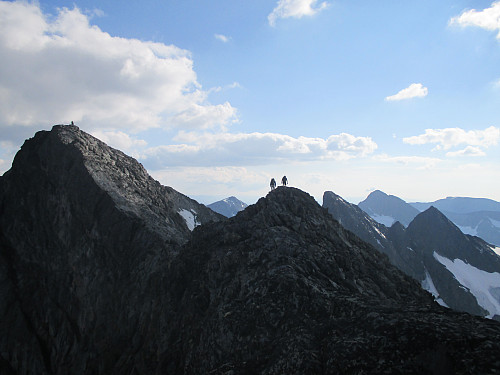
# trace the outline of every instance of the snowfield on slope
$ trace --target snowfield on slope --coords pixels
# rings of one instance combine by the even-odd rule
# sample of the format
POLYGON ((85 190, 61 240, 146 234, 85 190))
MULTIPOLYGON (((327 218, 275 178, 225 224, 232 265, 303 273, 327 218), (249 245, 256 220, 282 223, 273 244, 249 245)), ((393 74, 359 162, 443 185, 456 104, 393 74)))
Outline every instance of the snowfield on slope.
POLYGON ((193 231, 196 226, 200 225, 200 224, 196 219, 196 212, 193 210, 187 211, 189 210, 181 209, 178 213, 183 217, 189 229, 189 230, 193 231))
POLYGON ((489 312, 488 318, 491 318, 495 315, 500 315, 500 273, 495 272, 491 273, 481 270, 459 259, 451 260, 434 252, 433 257, 446 267, 454 276, 458 282, 468 289, 475 297, 480 306, 489 312))

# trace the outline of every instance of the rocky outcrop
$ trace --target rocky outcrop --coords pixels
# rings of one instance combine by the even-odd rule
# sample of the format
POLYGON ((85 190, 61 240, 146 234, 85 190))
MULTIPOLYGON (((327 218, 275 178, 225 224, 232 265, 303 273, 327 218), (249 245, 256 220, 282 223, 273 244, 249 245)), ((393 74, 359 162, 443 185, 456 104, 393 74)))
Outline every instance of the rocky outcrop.
POLYGON ((15 160, 13 168, 0 179, 0 374, 302 374, 306 373, 331 374, 394 373, 417 374, 479 374, 499 371, 500 325, 496 322, 441 308, 419 285, 388 262, 387 257, 340 225, 306 193, 293 188, 280 187, 228 221, 152 179, 137 162, 73 127, 56 127, 50 132, 41 132, 25 143, 15 160), (200 225, 191 231, 187 219, 189 211, 200 225))
POLYGON ((179 210, 195 209, 201 222, 223 218, 170 188, 162 186, 150 177, 138 162, 72 126, 56 126, 49 132, 38 132, 33 139, 27 140, 15 158, 12 169, 0 178, 0 329, 1 373, 11 370, 17 373, 124 373, 135 367, 144 373, 160 355, 161 330, 166 324, 162 312, 167 309, 165 276, 168 265, 179 249, 192 235, 179 210))
POLYGON ((386 257, 345 229, 314 201, 312 197, 296 189, 280 187, 227 222, 211 224, 199 227, 172 264, 171 275, 176 282, 175 287, 178 324, 172 333, 170 346, 181 345, 177 352, 167 359, 173 373, 235 373, 292 374, 315 373, 348 374, 375 373, 435 374, 487 372, 500 366, 500 362, 480 355, 490 353, 491 346, 500 347, 494 338, 500 334, 498 323, 463 314, 456 314, 433 303, 431 296, 421 289, 417 283, 390 264, 386 257))

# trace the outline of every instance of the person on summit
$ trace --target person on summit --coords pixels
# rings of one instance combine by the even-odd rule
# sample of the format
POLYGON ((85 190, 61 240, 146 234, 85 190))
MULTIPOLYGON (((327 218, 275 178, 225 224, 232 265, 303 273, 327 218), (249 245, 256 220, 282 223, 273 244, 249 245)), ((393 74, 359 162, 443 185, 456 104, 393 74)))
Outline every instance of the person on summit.
POLYGON ((284 175, 282 179, 281 183, 282 181, 282 186, 286 186, 288 183, 287 177, 285 176, 284 175))
POLYGON ((270 184, 271 191, 272 189, 273 191, 276 187, 276 182, 274 178, 272 178, 270 184))

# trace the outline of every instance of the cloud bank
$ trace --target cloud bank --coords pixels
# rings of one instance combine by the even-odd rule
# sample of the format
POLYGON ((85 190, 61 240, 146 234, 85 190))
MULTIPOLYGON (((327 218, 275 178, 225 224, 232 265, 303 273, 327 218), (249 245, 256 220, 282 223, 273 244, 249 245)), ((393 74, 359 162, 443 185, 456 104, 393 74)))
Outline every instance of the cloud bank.
POLYGON ((445 155, 450 157, 463 156, 486 156, 483 150, 491 146, 495 146, 499 143, 500 137, 500 128, 492 126, 482 130, 473 130, 467 131, 460 128, 430 129, 426 129, 424 134, 403 138, 403 142, 412 145, 437 144, 434 150, 448 150, 451 148, 466 145, 464 149, 456 151, 450 151, 445 155))
POLYGON ((188 129, 212 128, 226 126, 237 119, 237 110, 228 103, 213 105, 207 101, 208 92, 203 90, 198 82, 189 51, 170 45, 111 36, 90 23, 88 17, 77 8, 71 9, 61 8, 56 16, 45 15, 36 3, 0 1, 0 55, 2 59, 0 66, 0 123, 4 126, 32 126, 42 124, 85 122, 88 128, 122 129, 135 132, 157 127, 188 129))
POLYGON ((323 10, 328 7, 328 2, 322 2, 318 4, 318 0, 280 0, 277 5, 273 10, 268 16, 268 21, 271 26, 275 26, 277 19, 284 18, 301 18, 304 16, 311 16, 323 10))
POLYGON ((491 31, 498 31, 497 39, 500 39, 500 0, 492 3, 490 7, 480 11, 473 9, 465 11, 460 15, 452 18, 449 22, 450 25, 457 25, 462 27, 473 26, 479 27, 491 31))
POLYGON ((428 89, 420 83, 413 83, 408 87, 400 91, 396 94, 385 98, 386 101, 396 101, 414 98, 417 97, 425 97, 428 93, 428 89))
POLYGON ((175 139, 179 144, 154 147, 145 150, 142 159, 154 169, 160 169, 166 166, 223 166, 264 165, 287 161, 336 160, 346 160, 367 155, 377 150, 377 145, 370 137, 358 137, 345 133, 330 136, 326 139, 320 138, 299 137, 295 138, 287 135, 272 133, 222 133, 214 134, 191 132, 181 132, 175 139))

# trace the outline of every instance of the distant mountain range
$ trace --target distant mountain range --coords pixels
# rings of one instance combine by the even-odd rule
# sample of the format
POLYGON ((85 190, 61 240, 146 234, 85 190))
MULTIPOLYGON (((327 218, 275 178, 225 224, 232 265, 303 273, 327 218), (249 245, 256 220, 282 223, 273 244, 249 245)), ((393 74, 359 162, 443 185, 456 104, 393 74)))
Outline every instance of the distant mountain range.
MULTIPOLYGON (((421 283, 422 287, 432 293, 440 304, 457 310, 500 319, 500 257, 494 252, 500 250, 479 238, 464 234, 436 208, 432 206, 425 211, 416 215, 406 228, 397 220, 390 228, 377 222, 357 206, 347 202, 332 192, 325 192, 322 205, 345 227, 387 255, 394 265, 421 283)), ((392 204, 381 204, 377 207, 391 207, 406 206, 404 202, 377 192, 367 201, 372 203, 374 198, 385 199, 392 204)), ((397 217, 397 211, 383 213, 397 217)))
POLYGON ((463 233, 477 236, 489 243, 500 247, 500 203, 490 199, 459 197, 454 198, 450 197, 432 202, 422 203, 407 203, 403 200, 392 195, 388 195, 383 192, 376 190, 369 194, 367 198, 357 205, 362 209, 376 221, 389 227, 396 221, 401 222, 406 228, 419 212, 426 210, 432 206, 436 208, 440 211, 450 220, 461 229, 463 233))
POLYGON ((235 216, 239 212, 245 209, 249 205, 232 196, 213 203, 206 206, 216 212, 229 218, 235 216))

